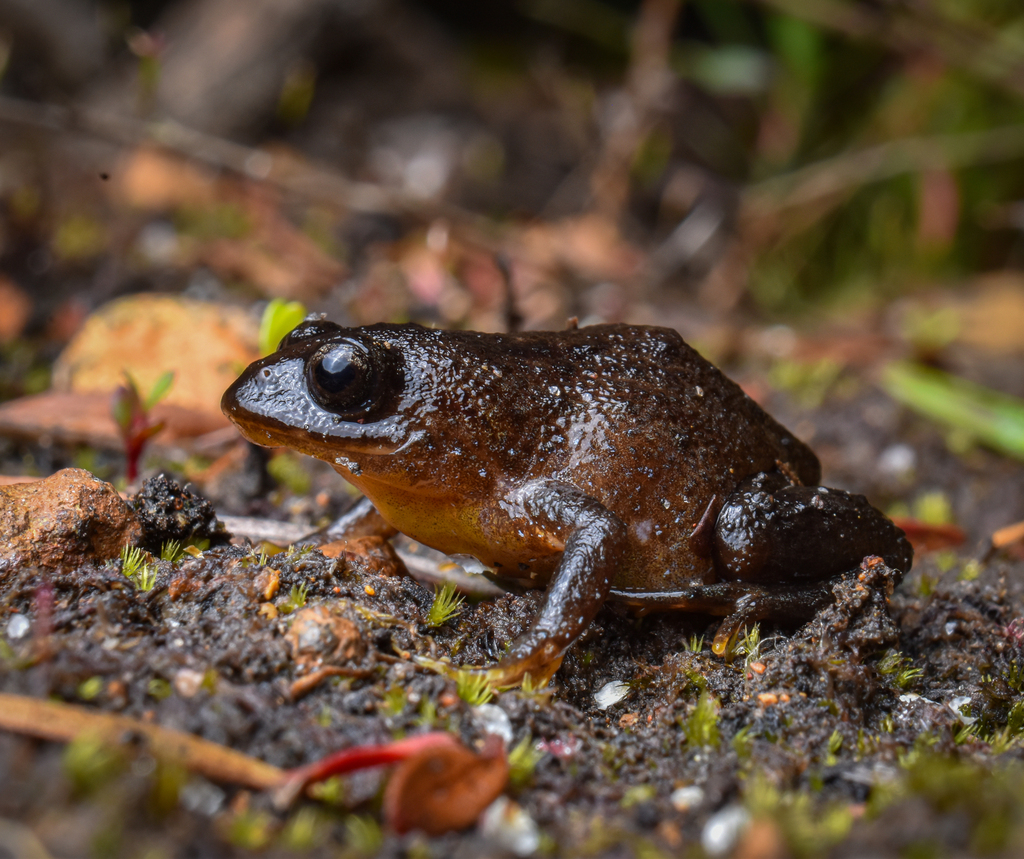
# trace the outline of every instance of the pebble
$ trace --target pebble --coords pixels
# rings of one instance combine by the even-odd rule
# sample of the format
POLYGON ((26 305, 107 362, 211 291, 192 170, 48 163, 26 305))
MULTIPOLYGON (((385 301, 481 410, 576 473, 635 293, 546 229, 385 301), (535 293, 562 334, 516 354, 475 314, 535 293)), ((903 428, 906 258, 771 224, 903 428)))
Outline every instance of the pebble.
POLYGON ((540 833, 537 824, 521 806, 504 796, 499 796, 482 814, 480 820, 480 830, 482 834, 502 848, 518 856, 528 856, 537 851, 540 845, 540 833))
POLYGON ((750 816, 748 811, 740 805, 732 804, 724 807, 709 818, 705 825, 701 835, 701 845, 707 854, 714 857, 723 856, 731 852, 750 823, 750 816))
POLYGON ((629 686, 625 682, 619 681, 610 681, 603 686, 595 693, 594 698, 595 702, 599 709, 607 709, 627 697, 629 693, 629 686))

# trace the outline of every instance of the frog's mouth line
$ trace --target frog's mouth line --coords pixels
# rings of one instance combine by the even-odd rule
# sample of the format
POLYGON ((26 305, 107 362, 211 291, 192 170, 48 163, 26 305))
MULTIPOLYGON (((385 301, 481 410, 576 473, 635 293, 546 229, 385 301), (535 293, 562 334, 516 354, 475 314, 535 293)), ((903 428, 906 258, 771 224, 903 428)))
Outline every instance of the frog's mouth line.
POLYGON ((336 457, 349 455, 382 456, 400 453, 415 441, 415 433, 404 439, 396 439, 391 436, 377 437, 367 434, 359 436, 334 436, 312 432, 285 424, 273 418, 255 416, 251 419, 245 414, 229 413, 229 418, 248 441, 264 447, 286 447, 333 464, 336 457))

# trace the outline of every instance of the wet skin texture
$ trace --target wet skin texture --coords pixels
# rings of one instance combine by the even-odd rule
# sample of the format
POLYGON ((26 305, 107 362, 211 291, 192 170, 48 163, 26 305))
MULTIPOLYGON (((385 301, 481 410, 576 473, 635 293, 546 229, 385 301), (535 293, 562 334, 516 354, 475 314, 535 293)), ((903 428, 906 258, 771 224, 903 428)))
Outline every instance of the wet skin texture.
POLYGON ((762 410, 735 385, 669 329, 606 325, 564 331, 499 335, 426 329, 416 325, 379 325, 351 330, 311 317, 283 340, 278 352, 250 366, 225 394, 221 407, 247 438, 258 444, 288 447, 326 461, 366 495, 393 528, 446 553, 473 555, 502 577, 549 588, 539 616, 489 675, 496 684, 547 678, 608 598, 647 608, 691 610, 726 616, 713 645, 719 654, 742 624, 761 618, 805 619, 831 598, 831 581, 873 553, 904 573, 911 567, 912 551, 902 532, 862 497, 818 486, 820 467, 814 453, 762 410))

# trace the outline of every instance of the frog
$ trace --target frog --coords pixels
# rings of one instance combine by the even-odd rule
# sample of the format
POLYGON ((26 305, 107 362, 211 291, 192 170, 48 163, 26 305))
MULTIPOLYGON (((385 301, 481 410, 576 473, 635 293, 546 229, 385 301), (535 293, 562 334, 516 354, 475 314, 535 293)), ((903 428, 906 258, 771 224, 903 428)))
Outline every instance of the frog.
POLYGON ((822 486, 818 456, 670 328, 617 323, 569 326, 566 330, 494 333, 428 328, 412 323, 346 327, 312 315, 283 338, 277 351, 248 367, 223 395, 222 409, 246 439, 258 445, 289 448, 324 461, 363 493, 388 534, 400 533, 449 555, 474 557, 499 581, 528 588, 547 587, 535 617, 494 666, 481 668, 492 686, 547 682, 607 601, 622 603, 636 611, 679 610, 721 617, 711 650, 724 657, 741 629, 760 620, 803 622, 832 600, 832 586, 869 556, 880 556, 898 578, 910 570, 914 553, 903 532, 862 495, 822 486))

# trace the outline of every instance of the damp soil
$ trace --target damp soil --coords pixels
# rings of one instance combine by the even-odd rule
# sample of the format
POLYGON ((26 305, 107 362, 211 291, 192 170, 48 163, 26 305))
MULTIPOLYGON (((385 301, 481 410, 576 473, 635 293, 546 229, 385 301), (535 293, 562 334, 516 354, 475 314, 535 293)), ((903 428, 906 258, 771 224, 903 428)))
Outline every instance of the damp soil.
POLYGON ((836 602, 799 627, 764 624, 725 661, 710 653, 715 620, 697 615, 636 615, 609 605, 571 651, 548 689, 502 691, 483 709, 462 699, 455 679, 422 664, 433 659, 476 665, 493 663, 534 614, 541 595, 529 592, 464 604, 458 614, 436 628, 428 624, 434 589, 394 570, 305 547, 268 555, 256 547, 226 543, 203 500, 161 484, 133 502, 152 545, 202 535, 212 543, 200 556, 156 562, 150 590, 123 576, 120 559, 57 573, 24 569, 9 579, 0 597, 0 691, 70 702, 186 731, 282 767, 298 766, 352 745, 385 742, 432 728, 453 732, 473 748, 491 731, 509 729, 516 762, 507 795, 533 823, 441 835, 396 835, 381 827, 380 802, 386 771, 361 772, 282 813, 267 796, 184 772, 129 745, 111 754, 79 740, 66 747, 0 731, 0 817, 27 823, 53 856, 502 856, 533 849, 544 855, 623 856, 838 856, 1015 855, 1024 841, 1024 620, 1024 559, 991 550, 986 537, 1024 506, 1024 468, 983 451, 950 455, 938 435, 867 390, 839 407, 812 412, 810 425, 832 483, 888 499, 929 485, 945 492, 968 537, 960 549, 920 554, 904 581, 875 560, 835 584, 836 602), (309 673, 311 654, 297 644, 293 626, 318 605, 348 622, 350 676, 329 677, 311 688, 295 683, 309 673), (918 477, 905 483, 856 459, 862 441, 876 451, 898 443, 915 446, 918 477), (14 636, 16 614, 30 620, 31 630, 14 636))

